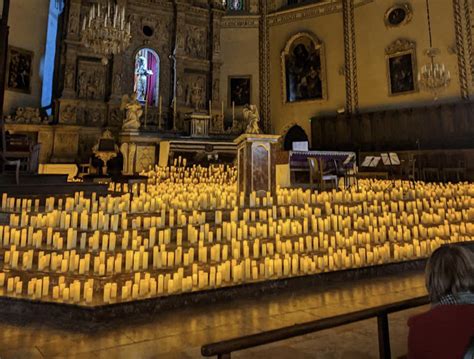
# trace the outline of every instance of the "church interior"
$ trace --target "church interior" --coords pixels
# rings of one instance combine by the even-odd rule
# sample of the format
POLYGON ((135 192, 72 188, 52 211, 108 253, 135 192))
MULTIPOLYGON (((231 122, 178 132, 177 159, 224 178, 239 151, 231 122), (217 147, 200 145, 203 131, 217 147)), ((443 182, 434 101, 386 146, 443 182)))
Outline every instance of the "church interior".
POLYGON ((474 157, 474 1, 465 0, 0 0, 0 197, 0 358, 204 358, 407 358, 408 317, 430 309, 424 274, 427 259, 441 246, 455 246, 474 250, 474 157))

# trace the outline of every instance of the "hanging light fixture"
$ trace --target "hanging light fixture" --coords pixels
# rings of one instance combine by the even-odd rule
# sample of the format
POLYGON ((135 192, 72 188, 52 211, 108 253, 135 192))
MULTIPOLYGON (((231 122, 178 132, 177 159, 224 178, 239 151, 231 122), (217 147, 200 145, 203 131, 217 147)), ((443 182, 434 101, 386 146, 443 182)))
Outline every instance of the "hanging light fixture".
POLYGON ((439 93, 450 84, 451 78, 450 70, 447 70, 444 64, 437 63, 435 58, 440 52, 438 48, 433 48, 432 39, 429 0, 426 0, 427 20, 428 24, 429 40, 430 48, 425 51, 425 53, 430 59, 429 63, 425 64, 418 73, 418 81, 421 89, 433 93, 435 101, 437 98, 439 93))
POLYGON ((129 46, 131 38, 131 27, 130 22, 125 20, 125 7, 117 4, 113 1, 105 1, 99 0, 98 4, 93 4, 90 9, 89 14, 84 17, 82 26, 81 39, 84 46, 97 54, 102 56, 102 63, 107 64, 108 60, 108 56, 118 54, 122 52, 129 46))

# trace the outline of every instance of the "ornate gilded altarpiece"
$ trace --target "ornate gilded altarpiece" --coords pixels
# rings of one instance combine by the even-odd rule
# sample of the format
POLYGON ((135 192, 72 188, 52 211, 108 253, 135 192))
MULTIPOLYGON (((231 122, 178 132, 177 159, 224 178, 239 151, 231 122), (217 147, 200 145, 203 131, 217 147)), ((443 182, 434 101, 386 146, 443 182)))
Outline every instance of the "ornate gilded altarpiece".
POLYGON ((221 99, 219 92, 221 60, 220 51, 220 37, 221 19, 224 13, 222 1, 216 0, 210 3, 206 0, 173 2, 164 0, 117 0, 126 7, 126 14, 130 17, 132 37, 131 44, 124 53, 109 58, 107 65, 101 60, 101 56, 92 53, 80 43, 80 25, 94 0, 70 0, 65 11, 65 31, 61 44, 59 88, 58 124, 75 125, 89 130, 79 132, 79 143, 94 143, 105 126, 116 133, 120 131, 124 115, 120 108, 121 95, 132 93, 134 88, 135 56, 143 48, 153 49, 159 57, 159 95, 162 99, 162 114, 160 122, 158 106, 147 108, 147 124, 151 130, 159 132, 172 129, 178 131, 183 129, 184 114, 197 109, 207 112, 210 99, 218 109, 221 99), (176 108, 176 122, 173 123, 174 108, 176 108))

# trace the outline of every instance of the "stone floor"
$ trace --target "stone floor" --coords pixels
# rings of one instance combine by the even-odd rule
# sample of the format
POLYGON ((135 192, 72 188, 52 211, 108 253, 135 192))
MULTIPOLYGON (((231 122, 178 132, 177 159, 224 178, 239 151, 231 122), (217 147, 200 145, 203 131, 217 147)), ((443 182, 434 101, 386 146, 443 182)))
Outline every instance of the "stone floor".
MULTIPOLYGON (((258 299, 240 299, 216 304, 196 306, 167 312, 153 317, 139 318, 127 318, 122 321, 102 325, 92 330, 66 329, 60 325, 22 322, 21 318, 0 318, 0 358, 50 358, 54 357, 81 358, 174 358, 178 359, 200 358, 200 348, 203 344, 335 315, 426 294, 422 273, 402 273, 396 276, 383 277, 336 284, 319 288, 308 288, 297 292, 268 295, 258 299)), ((378 358, 376 319, 365 321, 236 353, 231 358, 286 358, 297 359, 314 358, 333 359, 340 358, 378 358)), ((392 355, 395 359, 406 354, 407 328, 406 323, 409 316, 426 310, 427 306, 389 315, 392 355)))

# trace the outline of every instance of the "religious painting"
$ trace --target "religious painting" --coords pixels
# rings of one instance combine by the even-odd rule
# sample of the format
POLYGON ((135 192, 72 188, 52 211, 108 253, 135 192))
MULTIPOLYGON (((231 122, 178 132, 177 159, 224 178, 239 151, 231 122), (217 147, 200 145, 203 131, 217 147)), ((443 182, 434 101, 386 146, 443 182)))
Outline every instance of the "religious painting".
POLYGON ((415 75, 416 72, 415 43, 408 40, 399 39, 392 43, 386 49, 389 95, 399 95, 412 93, 417 91, 417 85, 415 75))
POLYGON ((289 103, 304 101, 326 100, 326 73, 324 58, 324 47, 321 41, 315 36, 308 33, 300 33, 293 36, 287 43, 282 53, 283 101, 289 103))
POLYGON ((135 60, 134 83, 134 91, 137 95, 137 99, 140 103, 155 107, 158 106, 159 92, 159 78, 160 60, 158 54, 153 50, 148 48, 144 48, 136 53, 135 60))
POLYGON ((398 4, 393 6, 389 8, 385 14, 384 19, 386 27, 397 27, 408 23, 412 20, 413 12, 411 6, 408 2, 403 4, 398 4))
POLYGON ((33 61, 33 52, 26 50, 10 46, 8 49, 8 55, 6 84, 7 90, 15 91, 30 94, 31 92, 31 84, 33 61))
POLYGON ((243 106, 251 104, 251 76, 230 76, 229 79, 229 106, 243 106))

